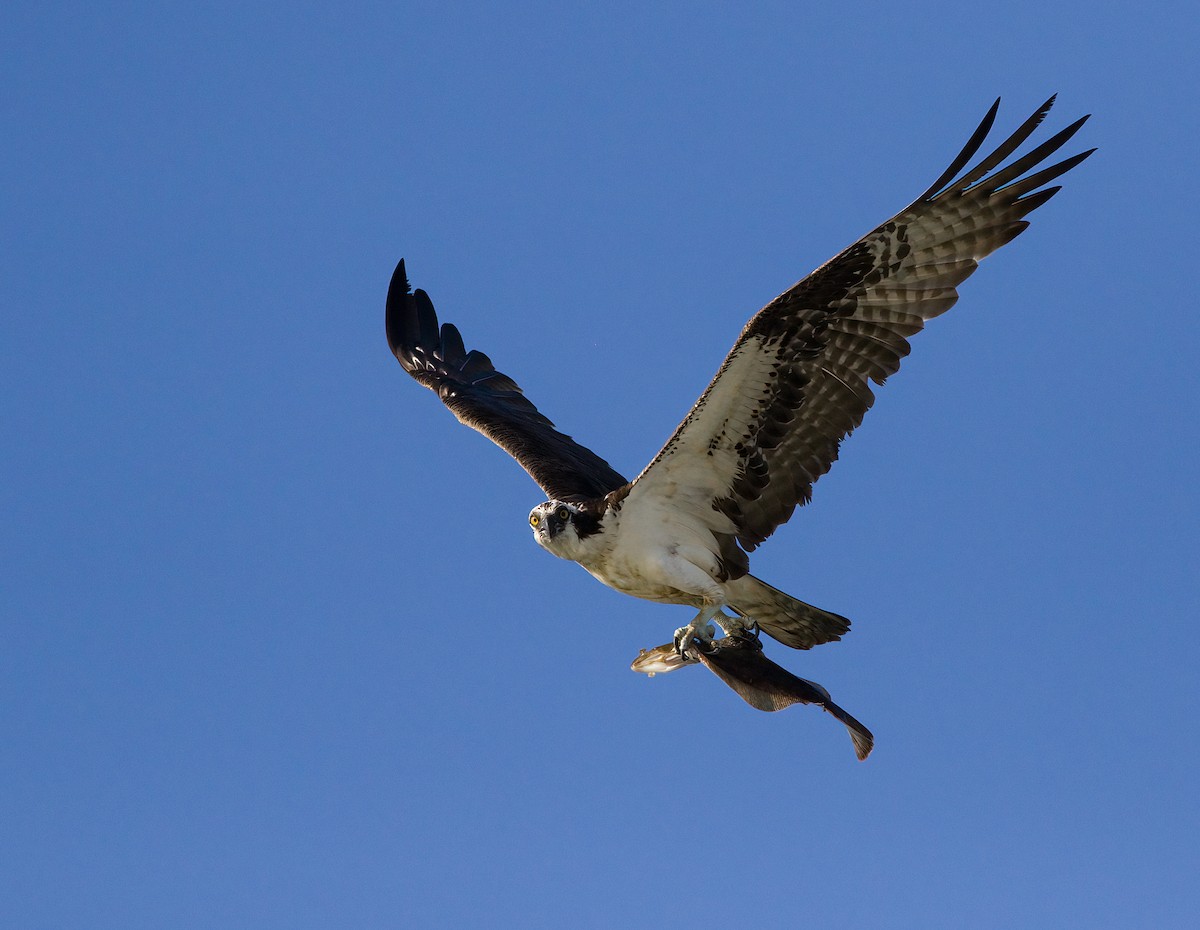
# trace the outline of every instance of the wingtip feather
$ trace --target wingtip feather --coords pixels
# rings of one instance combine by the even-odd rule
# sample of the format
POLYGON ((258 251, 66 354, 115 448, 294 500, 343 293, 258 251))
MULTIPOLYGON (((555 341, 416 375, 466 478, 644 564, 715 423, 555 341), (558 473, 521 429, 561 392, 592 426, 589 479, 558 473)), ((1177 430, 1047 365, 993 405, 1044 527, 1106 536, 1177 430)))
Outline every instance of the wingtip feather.
POLYGON ((395 289, 399 294, 406 295, 412 292, 410 286, 406 273, 405 259, 401 257, 394 271, 389 287, 389 296, 395 289))
POLYGON ((954 180, 955 176, 965 167, 976 153, 990 133, 998 113, 1001 98, 997 97, 968 141, 950 164, 938 178, 917 200, 924 200, 933 196, 954 180))
POLYGON ((385 307, 385 328, 389 347, 394 355, 403 363, 400 353, 403 349, 404 325, 405 310, 409 301, 411 290, 406 273, 405 262, 403 258, 397 264, 389 283, 385 307))

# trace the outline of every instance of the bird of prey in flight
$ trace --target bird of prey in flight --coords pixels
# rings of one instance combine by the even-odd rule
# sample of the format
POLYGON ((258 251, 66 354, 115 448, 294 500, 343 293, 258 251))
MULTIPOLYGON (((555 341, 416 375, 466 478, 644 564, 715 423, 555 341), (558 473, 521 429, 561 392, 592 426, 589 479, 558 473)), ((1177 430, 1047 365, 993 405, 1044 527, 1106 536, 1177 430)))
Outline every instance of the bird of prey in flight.
POLYGON ((658 454, 632 482, 556 427, 482 351, 468 351, 456 326, 441 324, 425 291, 411 291, 402 259, 392 277, 387 298, 386 333, 392 352, 412 378, 434 391, 455 416, 508 451, 550 498, 532 509, 528 519, 537 543, 555 555, 578 563, 601 582, 623 593, 661 603, 687 605, 698 611, 667 645, 641 654, 632 667, 653 674, 702 661, 755 707, 772 710, 799 701, 819 704, 848 726, 860 759, 872 748, 870 732, 829 700, 828 691, 789 673, 762 655, 758 631, 799 650, 840 639, 849 629, 849 620, 794 598, 749 574, 750 554, 811 497, 812 486, 835 462, 841 441, 859 425, 874 399, 873 388, 898 370, 913 335, 956 302, 958 287, 985 257, 1024 231, 1027 216, 1061 188, 1047 185, 1091 155, 1092 149, 1042 167, 1087 121, 1084 116, 1020 157, 1009 159, 1034 132, 1054 103, 1053 96, 989 154, 967 169, 993 126, 998 99, 951 165, 915 201, 767 304, 748 321, 712 381, 658 454))

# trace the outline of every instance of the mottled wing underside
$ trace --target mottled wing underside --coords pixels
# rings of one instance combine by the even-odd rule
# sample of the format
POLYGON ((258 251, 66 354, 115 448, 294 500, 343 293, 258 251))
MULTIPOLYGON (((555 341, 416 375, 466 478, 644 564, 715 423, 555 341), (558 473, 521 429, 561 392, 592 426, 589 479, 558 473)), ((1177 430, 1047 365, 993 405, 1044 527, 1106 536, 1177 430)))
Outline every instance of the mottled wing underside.
POLYGON ((998 99, 949 169, 909 207, 858 241, 767 305, 748 323, 711 384, 657 457, 634 483, 629 504, 642 495, 665 495, 725 532, 732 526, 742 547, 752 551, 810 497, 812 485, 836 460, 841 440, 857 427, 875 398, 869 383, 882 384, 909 352, 909 338, 957 301, 957 287, 976 269, 978 261, 1019 235, 1029 225, 1023 218, 1060 190, 1046 185, 1092 154, 1086 151, 1027 175, 1071 138, 1088 117, 1082 118, 1005 167, 998 168, 1037 128, 1055 100, 1051 98, 992 153, 958 177, 990 132, 999 104, 998 99))
POLYGON ((434 391, 461 422, 475 429, 509 452, 553 500, 582 501, 600 497, 626 484, 626 480, 597 455, 554 428, 554 424, 537 410, 512 378, 496 370, 488 356, 476 350, 467 351, 458 329, 450 323, 439 326, 434 307, 423 289, 411 292, 402 259, 392 277, 387 297, 386 326, 389 345, 402 366, 415 380, 434 391))

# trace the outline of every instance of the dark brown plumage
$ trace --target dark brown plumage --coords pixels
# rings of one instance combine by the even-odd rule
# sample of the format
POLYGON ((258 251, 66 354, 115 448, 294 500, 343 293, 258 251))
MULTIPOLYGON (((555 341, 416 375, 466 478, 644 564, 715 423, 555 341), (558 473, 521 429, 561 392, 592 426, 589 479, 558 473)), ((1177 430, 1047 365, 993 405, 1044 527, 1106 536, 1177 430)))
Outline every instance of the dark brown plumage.
POLYGON ((478 350, 467 352, 457 327, 448 323, 440 327, 432 303, 424 290, 411 291, 402 258, 395 270, 389 286, 386 308, 386 331, 390 349, 404 368, 415 380, 434 391, 461 422, 479 431, 510 453, 552 499, 579 502, 600 497, 625 485, 627 480, 597 455, 558 430, 526 397, 513 379, 495 369, 489 357, 478 350))
POLYGON ((701 484, 711 493, 712 505, 736 526, 738 543, 751 552, 811 496, 812 485, 836 460, 841 440, 857 427, 875 399, 869 383, 882 384, 909 352, 908 339, 958 300, 956 287, 975 271, 979 260, 1017 236, 1029 225, 1023 218, 1060 189, 1038 189, 1086 159, 1094 150, 1088 150, 1019 180, 1023 174, 1059 149, 1087 120, 1084 116, 1003 170, 988 174, 1033 133, 1053 104, 1053 96, 994 151, 956 180, 955 176, 980 148, 994 121, 999 99, 947 170, 916 201, 775 299, 750 320, 711 384, 660 453, 635 482, 634 493, 653 493, 655 485, 701 484), (707 475, 695 463, 708 459, 707 475))

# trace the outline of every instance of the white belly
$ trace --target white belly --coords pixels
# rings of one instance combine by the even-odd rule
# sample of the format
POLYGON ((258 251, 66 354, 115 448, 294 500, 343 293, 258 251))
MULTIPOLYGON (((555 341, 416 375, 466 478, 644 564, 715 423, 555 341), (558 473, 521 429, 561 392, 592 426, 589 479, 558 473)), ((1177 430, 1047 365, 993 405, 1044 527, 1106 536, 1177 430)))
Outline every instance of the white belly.
POLYGON ((627 511, 616 526, 612 526, 605 551, 594 559, 581 559, 580 564, 595 577, 606 585, 629 595, 657 602, 689 605, 697 607, 724 601, 723 585, 714 579, 720 567, 712 532, 683 525, 667 516, 657 519, 654 514, 633 514, 627 511))

